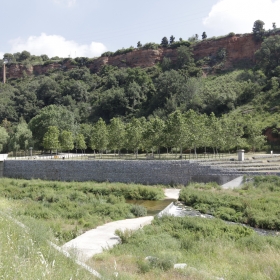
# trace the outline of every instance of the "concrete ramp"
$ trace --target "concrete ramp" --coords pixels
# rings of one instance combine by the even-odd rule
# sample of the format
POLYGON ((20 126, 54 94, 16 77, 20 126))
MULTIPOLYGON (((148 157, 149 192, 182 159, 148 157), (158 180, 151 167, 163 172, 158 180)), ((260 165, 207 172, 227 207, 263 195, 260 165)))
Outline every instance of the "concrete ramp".
POLYGON ((243 183, 243 176, 240 176, 231 181, 222 185, 221 187, 224 189, 232 189, 240 187, 243 183))
POLYGON ((119 229, 123 231, 127 229, 130 230, 136 230, 146 225, 151 223, 154 218, 153 216, 149 216, 145 217, 137 218, 133 219, 129 219, 108 223, 98 227, 96 229, 90 230, 81 235, 65 244, 62 247, 63 250, 74 253, 79 261, 85 261, 91 258, 96 254, 101 253, 105 249, 110 248, 119 243, 120 240, 118 236, 115 235, 115 230, 119 229))

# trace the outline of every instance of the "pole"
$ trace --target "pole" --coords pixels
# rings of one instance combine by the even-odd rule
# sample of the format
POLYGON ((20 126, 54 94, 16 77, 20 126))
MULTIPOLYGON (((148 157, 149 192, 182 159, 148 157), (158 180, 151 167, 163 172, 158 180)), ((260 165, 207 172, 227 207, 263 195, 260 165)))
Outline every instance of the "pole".
POLYGON ((5 85, 6 81, 6 64, 7 63, 3 62, 3 82, 5 85))

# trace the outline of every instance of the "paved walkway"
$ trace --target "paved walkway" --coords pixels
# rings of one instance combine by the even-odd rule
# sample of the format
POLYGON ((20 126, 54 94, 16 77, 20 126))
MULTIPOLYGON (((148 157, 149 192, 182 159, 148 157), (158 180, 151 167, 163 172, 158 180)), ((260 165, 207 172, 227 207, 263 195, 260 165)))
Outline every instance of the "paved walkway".
POLYGON ((137 218, 133 219, 129 219, 108 223, 98 227, 96 229, 90 230, 70 241, 62 246, 62 249, 71 252, 75 253, 78 259, 82 261, 85 261, 89 259, 94 255, 100 253, 105 249, 110 248, 119 243, 119 237, 114 234, 117 229, 126 230, 124 229, 132 230, 136 230, 140 228, 145 225, 150 224, 154 217, 152 216, 148 216, 146 217, 137 218))
MULTIPOLYGON (((62 249, 68 252, 72 252, 77 255, 78 260, 82 261, 86 261, 92 257, 96 254, 101 253, 105 249, 110 248, 119 243, 119 237, 114 234, 117 229, 126 230, 124 229, 132 230, 136 230, 146 225, 151 223, 154 218, 153 216, 148 216, 146 217, 137 218, 133 219, 129 219, 108 223, 88 231, 63 245, 62 249)), ((165 189, 166 198, 178 199, 180 190, 176 189, 165 189)))

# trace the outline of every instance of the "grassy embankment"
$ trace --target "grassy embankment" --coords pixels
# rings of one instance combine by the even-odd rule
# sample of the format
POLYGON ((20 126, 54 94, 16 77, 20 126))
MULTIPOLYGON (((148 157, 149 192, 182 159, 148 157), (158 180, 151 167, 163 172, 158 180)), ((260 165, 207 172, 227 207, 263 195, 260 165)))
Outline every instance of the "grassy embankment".
POLYGON ((19 180, 0 178, 0 275, 6 279, 94 279, 91 274, 75 264, 73 260, 68 259, 51 247, 48 241, 63 243, 90 228, 114 220, 140 216, 146 213, 144 207, 126 204, 124 199, 141 199, 156 200, 164 197, 163 188, 129 184, 116 184, 88 182, 84 183, 70 182, 72 183, 35 180, 19 180), (22 228, 15 221, 20 220, 27 228, 22 228))
POLYGON ((163 189, 159 187, 151 187, 140 185, 117 183, 119 184, 85 182, 81 183, 77 182, 59 182, 53 181, 0 179, 0 196, 12 200, 17 207, 14 207, 14 215, 19 216, 24 221, 25 217, 31 217, 42 222, 54 232, 55 236, 62 243, 72 239, 86 230, 111 221, 142 216, 146 214, 146 209, 140 206, 127 204, 124 199, 135 199, 156 200, 164 197, 163 189))
MULTIPOLYGON (((154 220, 153 224, 133 233, 129 232, 119 233, 123 243, 110 250, 96 256, 88 263, 108 279, 114 279, 113 272, 118 271, 118 279, 215 279, 220 276, 226 279, 280 279, 280 239, 276 236, 260 236, 251 229, 237 225, 229 225, 219 219, 206 219, 187 217, 181 218, 166 217, 154 220), (181 271, 172 269, 174 263, 188 263, 187 267, 181 271), (146 256, 152 256, 151 261, 145 261, 146 256)), ((81 269, 77 269, 70 260, 56 258, 52 249, 44 245, 46 240, 54 238, 53 231, 43 230, 50 226, 54 229, 59 225, 63 225, 63 230, 67 230, 71 227, 81 226, 77 221, 82 218, 74 218, 71 213, 79 212, 80 208, 84 209, 84 215, 88 211, 80 197, 87 196, 102 201, 101 205, 110 207, 109 199, 120 201, 119 195, 129 198, 148 196, 152 199, 162 195, 162 190, 141 186, 129 186, 121 184, 67 183, 2 179, 0 189, 1 195, 10 199, 4 203, 12 205, 12 214, 21 215, 20 219, 32 229, 31 238, 18 227, 2 218, 1 222, 2 232, 1 241, 4 254, 1 254, 1 262, 5 264, 2 268, 3 273, 11 272, 12 277, 7 279, 49 279, 70 279, 69 275, 73 275, 72 279, 87 279, 88 275, 81 269), (55 275, 53 267, 58 269, 58 273, 62 273, 60 267, 67 269, 65 276, 55 275), (5 244, 15 244, 18 239, 21 243, 11 251, 5 244), (62 202, 68 201, 70 205, 54 203, 57 199, 62 202), (29 239, 35 240, 34 251, 29 239), (31 276, 21 274, 28 270, 31 276), (8 236, 13 237, 10 242, 8 236), (46 213, 53 215, 40 215, 46 213), (8 257, 6 252, 11 252, 8 257), (20 271, 17 265, 21 265, 20 271), (32 267, 37 269, 33 272, 32 267), (29 249, 30 255, 26 253, 29 249)), ((227 203, 229 209, 233 209, 233 205, 242 205, 246 202, 247 208, 257 215, 263 217, 261 226, 272 225, 270 215, 277 215, 276 208, 278 201, 280 181, 278 177, 257 177, 255 181, 247 184, 240 190, 222 190, 214 184, 201 185, 195 184, 188 186, 181 191, 181 198, 185 200, 187 204, 199 209, 203 203, 196 202, 202 200, 204 205, 212 206, 211 211, 204 207, 204 212, 208 212, 222 218, 216 213, 221 213, 227 203), (187 197, 197 197, 197 200, 188 200, 187 197)), ((113 219, 105 213, 93 210, 98 223, 113 219)), ((245 223, 244 212, 240 210, 240 214, 234 216, 242 217, 245 223)), ((104 209, 97 207, 91 200, 92 209, 104 209)), ((111 204, 117 208, 121 208, 121 204, 111 204)), ((63 231, 58 236, 63 239, 63 231)), ((229 216, 227 220, 235 220, 229 216)), ((131 215, 130 211, 123 213, 131 215)))
POLYGON ((252 181, 243 185, 242 189, 226 190, 222 190, 218 185, 212 184, 200 185, 202 184, 193 184, 183 189, 180 193, 180 199, 188 205, 200 211, 200 212, 210 214, 218 218, 225 220, 247 224, 253 227, 275 230, 280 230, 280 212, 279 208, 280 202, 280 177, 276 176, 258 176, 252 181))
POLYGON ((260 279, 280 279, 280 240, 278 236, 261 236, 251 229, 240 225, 225 224, 220 218, 228 220, 244 222, 264 228, 278 229, 279 206, 280 178, 276 177, 257 177, 254 182, 247 183, 241 190, 223 190, 215 184, 193 184, 182 189, 180 197, 188 205, 219 217, 215 219, 207 219, 191 217, 176 218, 172 217, 165 217, 161 219, 155 219, 153 223, 136 232, 118 232, 123 243, 95 257, 90 261, 98 271, 106 271, 108 276, 113 275, 115 262, 121 279, 216 279, 221 276, 225 279, 260 279), (186 263, 187 267, 181 271, 173 269, 173 263, 186 263), (153 256, 152 261, 145 261, 146 256, 153 256))
POLYGON ((0 278, 9 280, 10 279, 26 280, 37 279, 59 279, 63 280, 76 279, 93 279, 93 275, 80 267, 71 259, 67 258, 50 246, 47 241, 52 238, 51 232, 39 222, 33 219, 25 219, 26 228, 23 228, 10 218, 3 214, 13 212, 15 206, 12 201, 0 198, 0 278))

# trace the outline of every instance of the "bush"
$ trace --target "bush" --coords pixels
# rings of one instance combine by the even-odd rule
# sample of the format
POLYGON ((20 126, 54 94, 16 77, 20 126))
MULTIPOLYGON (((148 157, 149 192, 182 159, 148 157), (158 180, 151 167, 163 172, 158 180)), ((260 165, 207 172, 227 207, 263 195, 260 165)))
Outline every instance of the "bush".
POLYGON ((170 48, 174 49, 179 47, 182 46, 186 46, 188 47, 192 44, 188 41, 183 41, 183 40, 181 41, 177 41, 171 44, 169 47, 170 48))
POLYGON ((131 208, 131 212, 134 216, 139 217, 143 217, 147 215, 147 209, 144 207, 140 205, 132 205, 131 208))
POLYGON ((151 42, 150 43, 146 43, 142 48, 143 49, 151 49, 155 50, 159 48, 160 44, 155 43, 151 42))
POLYGON ((245 223, 251 226, 266 229, 279 230, 280 228, 279 208, 280 200, 280 178, 277 176, 256 176, 253 182, 246 183, 241 189, 235 190, 222 190, 206 184, 192 184, 181 190, 179 199, 183 201, 188 205, 203 213, 208 213, 225 220, 236 222, 245 223))
POLYGON ((114 52, 108 51, 103 53, 102 52, 101 57, 108 57, 113 56, 114 52))

